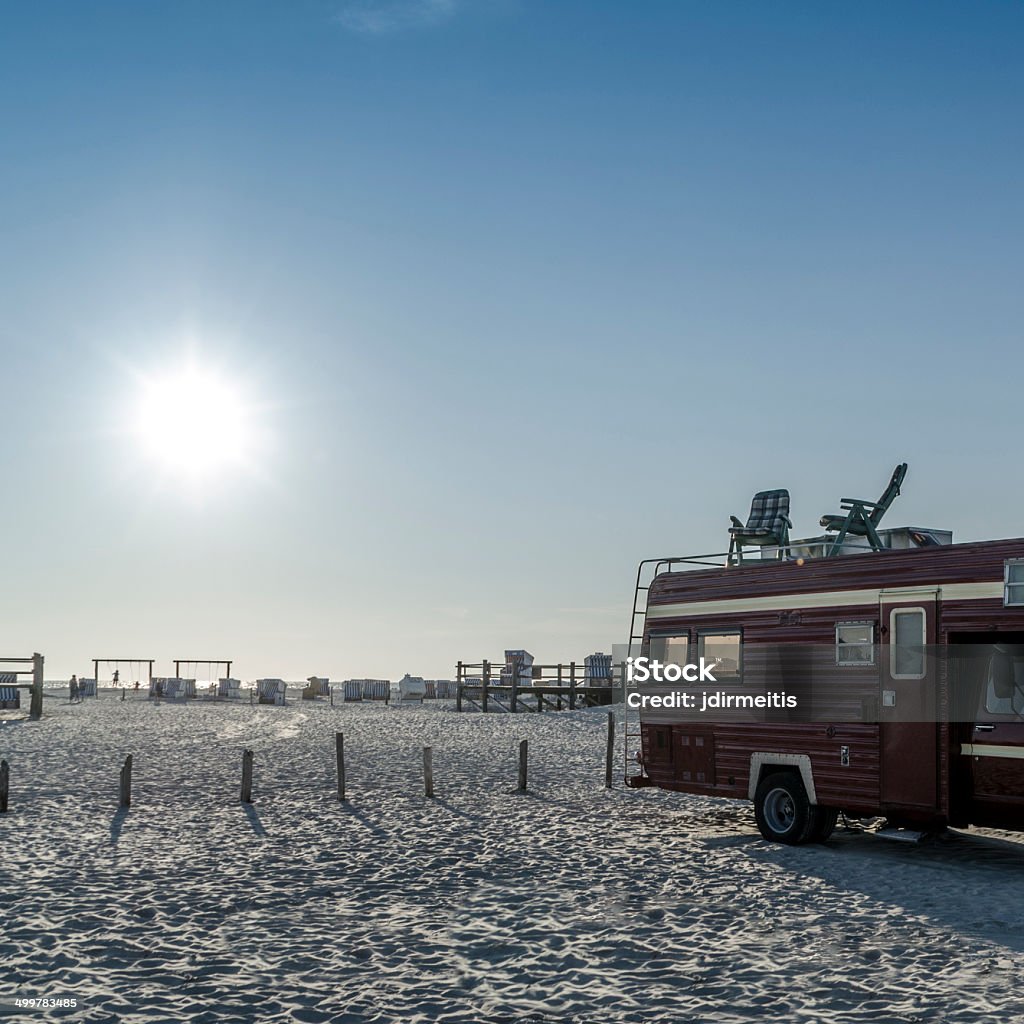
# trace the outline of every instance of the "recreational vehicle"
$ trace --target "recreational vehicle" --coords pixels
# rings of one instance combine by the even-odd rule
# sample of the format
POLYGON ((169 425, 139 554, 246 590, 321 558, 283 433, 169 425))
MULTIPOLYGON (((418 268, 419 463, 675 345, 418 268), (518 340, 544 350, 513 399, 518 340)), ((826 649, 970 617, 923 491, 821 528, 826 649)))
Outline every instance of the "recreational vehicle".
POLYGON ((972 825, 1024 830, 1024 539, 954 544, 949 532, 912 528, 880 530, 880 503, 845 502, 846 516, 824 517, 825 536, 791 544, 788 535, 788 502, 756 508, 746 526, 735 519, 729 555, 646 560, 638 573, 629 656, 670 663, 713 662, 715 682, 627 683, 627 784, 753 800, 759 831, 769 840, 793 844, 827 839, 840 812, 856 818, 885 817, 891 829, 916 833, 972 825), (759 546, 761 558, 744 557, 745 541, 759 546), (689 707, 679 707, 680 694, 690 694, 689 707))

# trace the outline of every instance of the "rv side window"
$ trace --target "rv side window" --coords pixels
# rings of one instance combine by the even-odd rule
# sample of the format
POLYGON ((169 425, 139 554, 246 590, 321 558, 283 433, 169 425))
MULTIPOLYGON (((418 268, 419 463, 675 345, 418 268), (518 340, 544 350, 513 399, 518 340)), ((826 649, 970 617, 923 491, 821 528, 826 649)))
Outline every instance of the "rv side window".
POLYGON ((687 663, 689 647, 689 637, 688 632, 676 635, 656 636, 650 636, 650 658, 668 664, 676 664, 682 666, 687 663))
POLYGON ((871 666, 875 664, 875 622, 837 622, 836 629, 836 664, 842 666, 871 666))
POLYGON ((925 675, 925 626, 926 622, 924 609, 900 609, 891 611, 890 622, 890 675, 895 679, 923 679, 925 675))
POLYGON ((1004 605, 1008 606, 1019 605, 1024 605, 1024 559, 1016 559, 1005 562, 1005 574, 1004 605))
POLYGON ((713 672, 718 682, 737 681, 742 677, 742 637, 739 631, 704 632, 698 635, 698 658, 703 658, 709 663, 715 662, 716 667, 713 672))

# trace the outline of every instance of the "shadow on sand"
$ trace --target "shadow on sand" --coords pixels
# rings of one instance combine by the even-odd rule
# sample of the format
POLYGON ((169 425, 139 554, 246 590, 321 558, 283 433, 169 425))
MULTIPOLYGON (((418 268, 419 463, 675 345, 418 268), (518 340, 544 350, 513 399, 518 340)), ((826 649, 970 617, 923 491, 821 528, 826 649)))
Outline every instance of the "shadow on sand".
POLYGON ((112 845, 116 845, 119 841, 124 824, 129 812, 129 807, 120 807, 115 814, 112 819, 110 827, 110 840, 112 845))
POLYGON ((393 836, 368 817, 363 811, 352 805, 349 800, 339 801, 339 808, 342 813, 350 817, 376 837, 388 841, 392 840, 393 836))
POLYGON ((258 814, 255 808, 252 804, 247 803, 243 805, 245 813, 255 834, 260 837, 264 837, 268 834, 261 822, 258 814))

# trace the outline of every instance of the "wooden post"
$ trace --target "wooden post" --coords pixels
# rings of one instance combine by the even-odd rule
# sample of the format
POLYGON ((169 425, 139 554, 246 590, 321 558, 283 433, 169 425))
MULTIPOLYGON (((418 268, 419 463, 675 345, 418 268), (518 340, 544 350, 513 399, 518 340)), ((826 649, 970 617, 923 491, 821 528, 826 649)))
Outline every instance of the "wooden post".
POLYGON ((428 746, 423 748, 423 759, 425 787, 425 796, 428 798, 433 798, 432 748, 428 746))
POLYGON ((119 800, 119 806, 123 808, 127 808, 131 806, 131 782, 133 758, 130 753, 126 758, 120 773, 119 800))
POLYGON ((607 734, 605 775, 605 789, 612 789, 613 762, 615 739, 615 713, 610 711, 607 716, 608 729, 607 734))
POLYGON ((528 741, 524 739, 520 742, 519 751, 518 792, 527 792, 527 772, 528 750, 528 741))
POLYGON ((517 711, 518 687, 519 682, 518 669, 518 665, 514 665, 515 670, 513 673, 511 687, 512 685, 511 700, 511 712, 514 713, 517 711))
POLYGON ((330 705, 333 707, 334 705, 334 699, 333 692, 334 688, 333 686, 329 686, 330 705))
POLYGON ((126 698, 126 692, 125 687, 122 686, 122 692, 121 701, 124 702, 126 698))
POLYGON ((462 707, 463 678, 464 674, 463 664, 460 660, 457 664, 456 683, 456 711, 461 713, 462 707))
POLYGON ((8 809, 9 787, 9 766, 7 760, 0 760, 0 813, 5 813, 8 809))
POLYGON ((576 680, 575 663, 574 661, 570 663, 570 685, 569 706, 570 710, 574 710, 576 707, 576 680))
POLYGON ((253 752, 247 749, 243 751, 242 768, 241 801, 245 803, 252 803, 252 797, 253 752))
POLYGON ((34 653, 32 658, 33 666, 33 678, 30 701, 30 718, 36 720, 42 717, 43 694, 43 673, 44 657, 38 653, 34 653))
POLYGON ((482 710, 485 714, 488 710, 488 692, 490 680, 490 664, 486 659, 482 665, 482 698, 481 702, 482 710))
POLYGON ((344 754, 344 741, 342 732, 336 732, 336 750, 337 772, 338 801, 346 801, 346 784, 344 754))

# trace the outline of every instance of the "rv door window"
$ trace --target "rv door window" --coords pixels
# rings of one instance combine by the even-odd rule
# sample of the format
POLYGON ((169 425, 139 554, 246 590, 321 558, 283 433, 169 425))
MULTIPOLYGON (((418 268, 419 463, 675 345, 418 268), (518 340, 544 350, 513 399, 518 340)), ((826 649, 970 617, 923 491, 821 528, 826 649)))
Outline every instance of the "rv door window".
POLYGON ((895 679, 923 679, 925 675, 925 609, 899 609, 891 611, 890 624, 890 675, 895 679))
POLYGON ((680 635, 664 636, 650 636, 650 657, 666 664, 675 664, 683 666, 687 663, 688 656, 689 638, 688 632, 680 635))
POLYGON ((1006 716, 1020 718, 1024 717, 1024 653, 1018 647, 1015 651, 997 649, 990 658, 988 666, 985 705, 986 711, 993 715, 1006 716))
POLYGON ((843 666, 871 666, 875 664, 875 622, 845 622, 836 624, 836 664, 843 666))
POLYGON ((1024 559, 1016 559, 1005 562, 1005 578, 1004 601, 1005 606, 1024 605, 1024 559))
POLYGON ((738 681, 742 674, 742 637, 740 632, 724 632, 700 633, 698 637, 698 658, 703 658, 709 663, 713 662, 717 665, 713 672, 717 681, 738 681))

